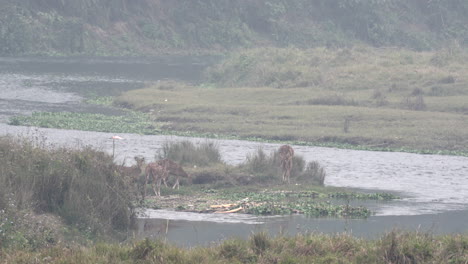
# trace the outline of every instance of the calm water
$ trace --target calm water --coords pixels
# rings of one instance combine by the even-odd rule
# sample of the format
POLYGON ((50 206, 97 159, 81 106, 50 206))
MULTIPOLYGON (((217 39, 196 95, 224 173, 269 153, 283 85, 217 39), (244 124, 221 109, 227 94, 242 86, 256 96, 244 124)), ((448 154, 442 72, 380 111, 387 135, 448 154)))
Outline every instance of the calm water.
MULTIPOLYGON (((264 229, 273 234, 294 234, 298 232, 325 232, 330 233, 347 231, 359 236, 371 237, 394 228, 430 230, 437 233, 467 232, 468 228, 468 157, 426 155, 392 152, 374 152, 315 147, 294 146, 297 155, 301 155, 307 161, 317 161, 326 168, 327 176, 325 185, 356 188, 366 191, 382 190, 402 195, 402 200, 384 203, 369 203, 365 205, 373 209, 377 214, 365 220, 325 219, 309 218, 302 216, 272 217, 256 217, 241 215, 230 215, 226 216, 191 214, 166 211, 149 211, 137 221, 135 237, 163 237, 175 243, 183 245, 205 244, 232 236, 246 237, 254 231, 264 229)), ((159 80, 174 79, 197 82, 203 69, 212 62, 214 58, 177 58, 127 59, 35 59, 0 58, 0 135, 10 134, 28 136, 41 136, 47 143, 58 146, 81 147, 85 144, 112 153, 112 143, 110 137, 115 134, 94 132, 18 127, 5 125, 10 115, 29 114, 35 111, 69 111, 118 114, 118 111, 99 106, 90 106, 82 103, 83 96, 96 95, 115 95, 123 91, 138 88, 159 80)), ((125 139, 117 142, 116 151, 116 161, 131 164, 133 155, 141 155, 152 161, 164 142, 188 139, 174 136, 144 136, 133 134, 118 134, 125 139)), ((276 149, 279 145, 233 140, 216 140, 220 147, 224 161, 230 164, 238 164, 244 161, 246 156, 261 147, 268 152, 276 149)), ((199 138, 188 138, 197 144, 207 140, 199 138)))

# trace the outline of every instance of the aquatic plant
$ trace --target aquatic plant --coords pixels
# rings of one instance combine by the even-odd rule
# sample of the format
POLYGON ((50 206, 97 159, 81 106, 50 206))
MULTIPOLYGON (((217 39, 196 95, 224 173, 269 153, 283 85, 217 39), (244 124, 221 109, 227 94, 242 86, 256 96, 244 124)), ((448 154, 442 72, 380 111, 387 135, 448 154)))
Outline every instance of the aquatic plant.
POLYGON ((126 111, 126 114, 117 116, 109 115, 85 113, 57 112, 35 112, 30 116, 17 116, 10 118, 9 124, 12 125, 35 126, 40 127, 64 129, 69 129, 104 132, 125 133, 154 134, 158 133, 159 130, 155 128, 154 123, 150 121, 146 114, 132 111, 126 111))
POLYGON ((355 199, 377 200, 388 200, 399 199, 400 197, 390 193, 364 193, 344 192, 337 192, 328 194, 328 198, 346 199, 350 200, 355 199))

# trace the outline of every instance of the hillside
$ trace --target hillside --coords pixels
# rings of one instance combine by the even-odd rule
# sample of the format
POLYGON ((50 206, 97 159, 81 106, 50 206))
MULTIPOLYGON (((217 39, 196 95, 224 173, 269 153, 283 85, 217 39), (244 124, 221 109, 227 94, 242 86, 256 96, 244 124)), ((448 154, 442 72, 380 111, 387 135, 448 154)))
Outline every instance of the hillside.
POLYGON ((419 50, 436 49, 446 44, 455 42, 463 46, 468 45, 468 2, 464 0, 451 0, 445 1, 423 0, 408 1, 404 0, 279 0, 257 1, 208 0, 200 1, 177 0, 173 1, 145 0, 136 1, 126 0, 111 1, 99 0, 78 0, 74 1, 52 0, 0 0, 0 55, 46 54, 51 55, 131 55, 173 53, 220 52, 239 48, 264 46, 312 48, 317 46, 342 47, 358 43, 364 43, 376 47, 393 46, 419 50))

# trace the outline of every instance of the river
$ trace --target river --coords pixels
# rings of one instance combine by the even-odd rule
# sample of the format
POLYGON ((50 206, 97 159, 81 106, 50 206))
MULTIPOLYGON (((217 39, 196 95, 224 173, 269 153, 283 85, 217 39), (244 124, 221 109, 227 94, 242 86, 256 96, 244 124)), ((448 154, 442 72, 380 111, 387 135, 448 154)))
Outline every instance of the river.
MULTIPOLYGON (((410 230, 429 230, 435 233, 459 233, 468 231, 468 157, 429 155, 393 152, 361 151, 319 147, 293 146, 297 155, 301 156, 307 161, 317 161, 326 169, 327 175, 325 184, 329 186, 346 187, 367 191, 385 191, 399 194, 403 199, 391 202, 368 202, 364 205, 374 210, 377 214, 365 220, 351 219, 308 218, 303 216, 257 217, 242 215, 217 216, 149 210, 138 220, 134 236, 139 237, 163 237, 177 244, 190 246, 209 243, 233 236, 246 237, 256 230, 267 230, 272 234, 291 234, 306 232, 320 232, 331 233, 348 231, 357 236, 372 237, 395 228, 410 230)), ((0 135, 9 134, 43 138, 49 145, 79 147, 87 145, 112 153, 112 134, 96 132, 23 127, 6 125, 8 118, 14 115, 26 115, 36 111, 73 111, 112 114, 118 114, 118 110, 82 103, 83 97, 93 95, 99 96, 114 95, 127 90, 139 88, 158 80, 171 79, 198 82, 204 68, 213 62, 215 58, 193 57, 161 57, 157 58, 59 58, 55 59, 33 58, 0 58, 0 135)), ((134 155, 142 155, 152 161, 165 141, 190 140, 197 144, 208 139, 157 135, 117 134, 125 139, 116 142, 116 161, 130 163, 134 155)), ((247 154, 255 152, 260 146, 268 153, 277 148, 279 144, 273 144, 234 140, 209 140, 219 144, 224 161, 230 164, 238 164, 244 161, 247 154)))

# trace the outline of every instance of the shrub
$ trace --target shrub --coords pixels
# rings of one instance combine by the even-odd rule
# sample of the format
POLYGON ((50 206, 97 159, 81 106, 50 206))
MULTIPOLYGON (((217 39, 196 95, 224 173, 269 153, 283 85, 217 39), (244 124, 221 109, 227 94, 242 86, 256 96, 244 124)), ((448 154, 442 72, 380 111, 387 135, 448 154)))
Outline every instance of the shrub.
POLYGON ((318 185, 324 185, 326 174, 325 170, 317 161, 313 161, 308 163, 306 168, 304 172, 300 173, 298 177, 298 181, 310 182, 310 183, 318 185))
POLYGON ((166 158, 171 159, 180 163, 181 164, 190 164, 200 166, 207 166, 211 164, 221 163, 221 155, 219 149, 219 144, 207 141, 196 146, 195 144, 187 140, 177 142, 165 142, 161 151, 158 158, 161 159, 166 158))
POLYGON ((111 156, 103 152, 86 147, 78 150, 58 149, 48 149, 44 145, 24 139, 16 139, 9 137, 0 137, 0 154, 3 158, 0 164, 0 183, 11 193, 12 199, 18 209, 31 209, 41 212, 50 212, 62 216, 68 223, 77 225, 98 234, 103 234, 114 229, 121 230, 126 230, 130 224, 130 220, 132 213, 128 189, 120 175, 116 173, 117 169, 111 156))

